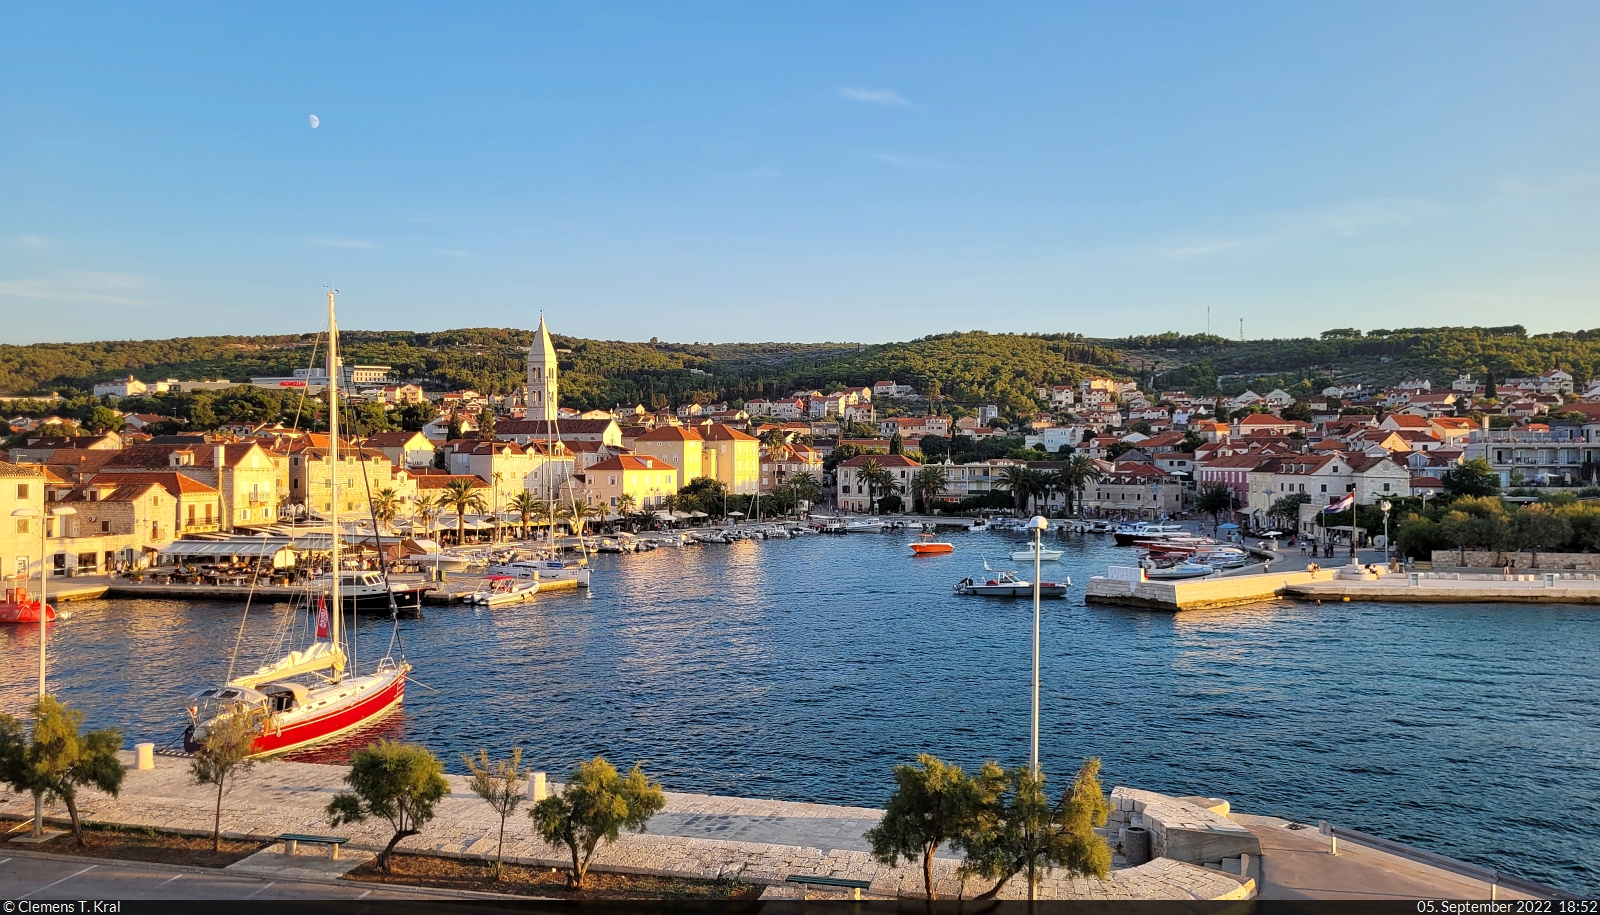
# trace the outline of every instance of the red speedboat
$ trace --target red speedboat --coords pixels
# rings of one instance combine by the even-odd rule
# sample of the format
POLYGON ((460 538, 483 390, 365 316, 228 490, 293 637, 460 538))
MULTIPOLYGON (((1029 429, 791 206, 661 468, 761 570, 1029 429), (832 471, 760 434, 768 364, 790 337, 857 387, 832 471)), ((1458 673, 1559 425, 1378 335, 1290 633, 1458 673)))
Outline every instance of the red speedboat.
POLYGON ((0 623, 36 624, 40 622, 41 606, 45 622, 53 622, 56 618, 56 614, 52 607, 30 597, 25 586, 6 589, 4 602, 0 604, 0 623))

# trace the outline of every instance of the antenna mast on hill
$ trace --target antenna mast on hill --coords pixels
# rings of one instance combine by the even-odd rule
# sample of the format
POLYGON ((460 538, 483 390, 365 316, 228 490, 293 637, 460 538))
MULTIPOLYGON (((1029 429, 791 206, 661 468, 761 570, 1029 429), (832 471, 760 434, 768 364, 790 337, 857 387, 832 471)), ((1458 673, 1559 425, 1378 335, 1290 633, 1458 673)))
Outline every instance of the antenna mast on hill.
POLYGON ((1240 318, 1239 323, 1239 339, 1242 344, 1244 341, 1244 322, 1243 318, 1240 318))

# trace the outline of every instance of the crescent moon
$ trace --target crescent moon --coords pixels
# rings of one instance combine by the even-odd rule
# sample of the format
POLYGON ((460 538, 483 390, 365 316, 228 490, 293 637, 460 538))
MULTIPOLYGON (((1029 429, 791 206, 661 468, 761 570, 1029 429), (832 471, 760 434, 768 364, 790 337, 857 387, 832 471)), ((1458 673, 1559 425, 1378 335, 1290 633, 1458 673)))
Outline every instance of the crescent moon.
POLYGON ((312 129, 315 129, 319 126, 320 122, 319 118, 315 114, 309 115, 309 124, 312 129))

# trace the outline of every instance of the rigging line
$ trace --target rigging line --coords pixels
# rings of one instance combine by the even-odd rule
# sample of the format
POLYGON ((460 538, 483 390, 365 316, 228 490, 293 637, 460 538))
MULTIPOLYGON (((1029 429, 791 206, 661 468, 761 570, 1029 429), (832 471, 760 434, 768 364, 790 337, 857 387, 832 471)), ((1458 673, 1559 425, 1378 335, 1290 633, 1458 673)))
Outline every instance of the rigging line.
MULTIPOLYGON (((351 408, 351 427, 358 435, 356 442, 358 462, 362 468, 362 477, 369 509, 369 516, 372 521, 380 571, 389 605, 391 619, 396 633, 398 629, 398 607, 394 595, 387 561, 383 551, 382 542, 381 527, 373 500, 368 464, 365 458, 366 439, 359 438, 359 427, 353 408, 351 408)), ((396 640, 392 633, 390 645, 391 653, 396 640)))
MULTIPOLYGON (((238 652, 241 644, 256 585, 259 578, 260 568, 260 557, 258 557, 253 572, 243 613, 230 658, 227 675, 224 682, 230 682, 234 671, 238 652)), ((220 476, 220 467, 218 471, 220 476)))

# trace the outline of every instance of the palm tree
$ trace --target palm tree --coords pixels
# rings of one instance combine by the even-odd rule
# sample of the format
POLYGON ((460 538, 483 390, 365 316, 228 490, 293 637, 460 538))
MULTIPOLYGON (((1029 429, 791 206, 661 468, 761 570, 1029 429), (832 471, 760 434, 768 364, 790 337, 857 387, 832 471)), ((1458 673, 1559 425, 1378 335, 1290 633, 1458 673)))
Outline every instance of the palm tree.
POLYGON ((422 493, 412 503, 413 521, 420 517, 424 524, 427 535, 431 538, 433 533, 433 521, 439 512, 439 501, 436 495, 432 493, 422 493))
POLYGON ((878 495, 879 491, 893 484, 892 474, 875 459, 869 458, 857 467, 855 478, 857 483, 867 488, 869 497, 869 512, 875 512, 878 495))
POLYGON ((526 540, 529 535, 529 523, 531 518, 539 516, 545 511, 545 503, 536 497, 532 492, 524 490, 513 497, 509 504, 509 508, 520 516, 522 539, 526 540))
POLYGON ((1234 496, 1232 489, 1222 483, 1212 483, 1203 487, 1197 492, 1194 507, 1200 513, 1211 518, 1215 532, 1221 515, 1233 510, 1234 496))
POLYGON ((822 493, 821 482, 815 474, 803 471, 792 476, 788 484, 794 492, 798 499, 814 504, 819 500, 822 493))
POLYGON ((1085 455, 1073 455, 1061 472, 1074 491, 1081 516, 1084 490, 1090 483, 1097 482, 1103 478, 1104 474, 1098 463, 1085 455))
POLYGON ((583 528, 588 520, 598 518, 603 518, 606 513, 604 509, 598 506, 593 506, 583 502, 575 502, 562 508, 562 514, 577 535, 581 537, 583 528))
POLYGON ((937 465, 923 466, 914 476, 912 483, 915 499, 920 501, 924 512, 931 512, 931 499, 944 492, 948 484, 948 475, 944 467, 937 465))
POLYGON ((615 508, 616 513, 625 518, 634 511, 637 504, 636 498, 629 493, 623 493, 617 497, 615 508))
POLYGON ((1015 508, 1020 512, 1027 510, 1031 500, 1040 496, 1044 487, 1044 474, 1022 465, 1012 465, 1005 467, 995 487, 1011 492, 1015 508))
POLYGON ((457 478, 450 480, 441 494, 442 507, 453 509, 457 515, 457 545, 464 543, 464 517, 467 511, 482 513, 488 510, 482 494, 478 492, 473 480, 464 478, 457 478))
POLYGON ((381 488, 372 496, 370 501, 372 513, 377 525, 379 534, 385 528, 390 526, 398 514, 402 502, 396 491, 392 488, 381 488))

